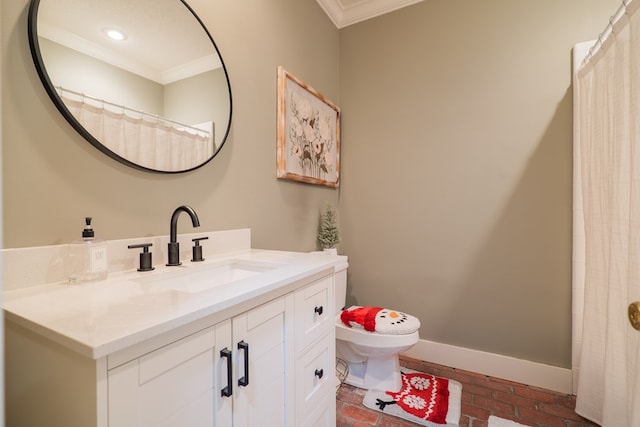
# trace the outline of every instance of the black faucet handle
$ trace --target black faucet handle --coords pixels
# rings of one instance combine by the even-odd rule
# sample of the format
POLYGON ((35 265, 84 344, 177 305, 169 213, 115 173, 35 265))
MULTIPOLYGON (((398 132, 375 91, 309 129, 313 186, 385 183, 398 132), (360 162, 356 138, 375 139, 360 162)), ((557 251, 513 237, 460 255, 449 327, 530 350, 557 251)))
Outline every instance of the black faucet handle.
POLYGON ((192 248, 192 257, 191 261, 194 262, 199 262, 204 261, 202 250, 203 247, 199 244, 201 240, 206 240, 210 237, 201 237, 199 238, 195 238, 191 240, 194 242, 194 246, 192 248))
POLYGON ((152 246, 152 243, 144 243, 142 244, 128 245, 128 249, 142 248, 143 250, 139 255, 139 267, 136 271, 150 271, 154 269, 152 262, 152 254, 149 250, 149 247, 152 246))

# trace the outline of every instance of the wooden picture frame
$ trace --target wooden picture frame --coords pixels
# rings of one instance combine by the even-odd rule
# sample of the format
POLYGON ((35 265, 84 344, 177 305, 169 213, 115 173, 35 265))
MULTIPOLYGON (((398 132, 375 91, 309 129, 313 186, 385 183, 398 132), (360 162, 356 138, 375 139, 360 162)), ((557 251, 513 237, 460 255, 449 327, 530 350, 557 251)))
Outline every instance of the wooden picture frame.
POLYGON ((277 93, 277 178, 285 179, 337 188, 339 184, 340 164, 340 109, 317 91, 280 66, 278 70, 277 93))

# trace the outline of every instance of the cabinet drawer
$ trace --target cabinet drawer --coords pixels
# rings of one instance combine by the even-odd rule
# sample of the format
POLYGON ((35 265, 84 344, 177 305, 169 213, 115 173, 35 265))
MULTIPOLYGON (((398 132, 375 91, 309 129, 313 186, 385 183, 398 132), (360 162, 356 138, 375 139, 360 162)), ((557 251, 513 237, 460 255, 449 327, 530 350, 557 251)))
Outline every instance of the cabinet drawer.
POLYGON ((313 411, 300 425, 300 427, 335 427, 336 423, 336 402, 334 396, 336 395, 326 396, 324 401, 316 408, 313 411))
POLYGON ((335 372, 335 359, 334 334, 327 334, 298 359, 296 373, 296 396, 297 401, 296 410, 297 425, 301 425, 305 418, 311 413, 329 396, 335 396, 335 387, 336 383, 335 372))
POLYGON ((335 327, 333 277, 328 277, 317 281, 306 287, 296 292, 295 296, 296 340, 296 351, 301 351, 330 330, 335 327))

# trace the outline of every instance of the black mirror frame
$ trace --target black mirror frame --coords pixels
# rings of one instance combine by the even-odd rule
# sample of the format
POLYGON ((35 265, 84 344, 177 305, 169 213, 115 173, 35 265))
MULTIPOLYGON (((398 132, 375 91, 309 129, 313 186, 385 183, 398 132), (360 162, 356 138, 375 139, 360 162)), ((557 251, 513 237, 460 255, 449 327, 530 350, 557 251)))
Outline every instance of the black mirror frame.
POLYGON ((222 141, 217 149, 210 158, 198 165, 188 169, 173 171, 166 171, 148 168, 130 161, 110 150, 85 129, 75 117, 67 108, 62 100, 58 95, 53 84, 50 79, 43 61, 38 39, 37 28, 37 16, 40 0, 31 0, 28 15, 28 37, 31 54, 39 77, 47 93, 56 107, 72 127, 83 137, 96 148, 103 153, 115 160, 136 169, 149 172, 172 174, 183 173, 195 170, 209 163, 222 149, 228 138, 231 127, 233 104, 230 80, 223 58, 213 38, 202 21, 192 8, 183 0, 179 0, 190 12, 202 27, 217 53, 224 72, 229 94, 229 114, 227 126, 222 141))

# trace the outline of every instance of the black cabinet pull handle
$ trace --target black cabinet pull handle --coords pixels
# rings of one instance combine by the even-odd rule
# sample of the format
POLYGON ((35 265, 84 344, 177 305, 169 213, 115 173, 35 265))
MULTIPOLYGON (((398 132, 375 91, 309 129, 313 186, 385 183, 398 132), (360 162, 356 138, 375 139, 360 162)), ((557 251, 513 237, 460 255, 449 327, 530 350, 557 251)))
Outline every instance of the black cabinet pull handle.
POLYGON ((321 306, 316 306, 314 310, 314 312, 321 316, 323 313, 323 307, 321 306))
POLYGON ((238 386, 248 386, 249 382, 249 344, 243 341, 239 341, 237 345, 238 350, 243 350, 244 362, 244 376, 238 379, 238 386))
POLYGON ((323 375, 323 369, 316 369, 314 374, 320 379, 322 379, 323 375))
POLYGON ((226 347, 220 351, 220 358, 227 358, 227 386, 221 390, 221 397, 231 397, 232 393, 232 352, 226 347))

